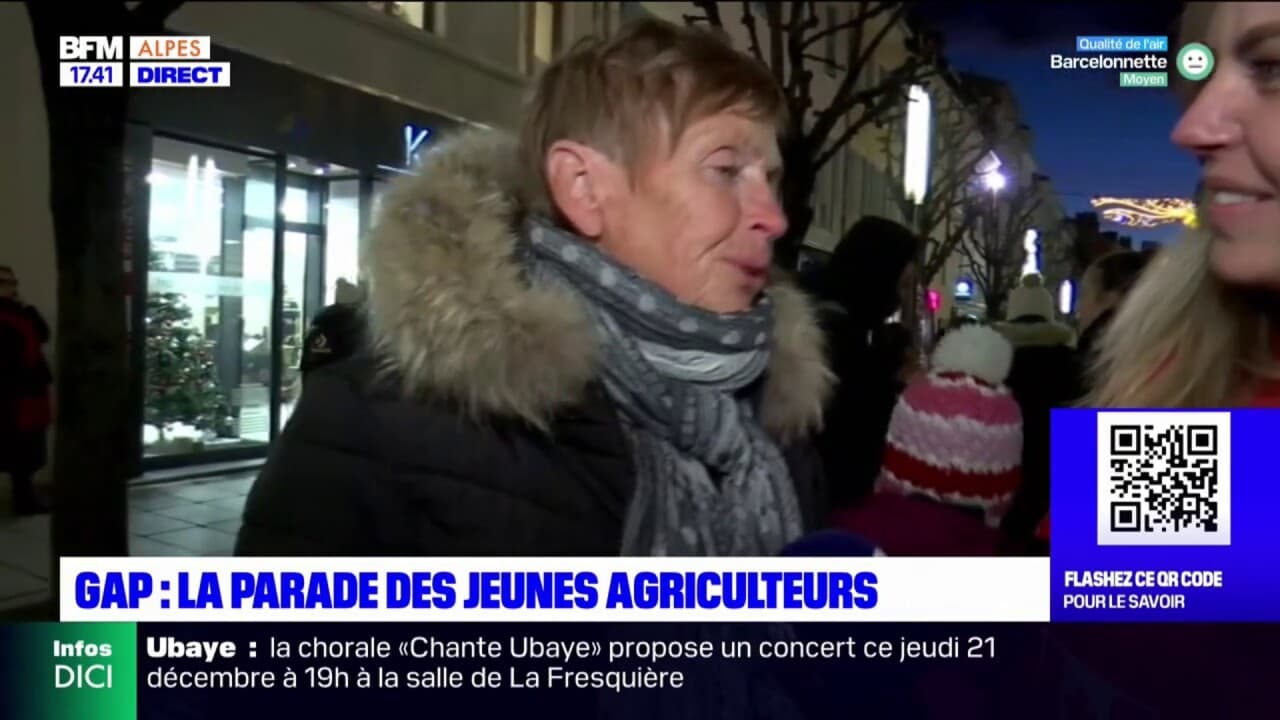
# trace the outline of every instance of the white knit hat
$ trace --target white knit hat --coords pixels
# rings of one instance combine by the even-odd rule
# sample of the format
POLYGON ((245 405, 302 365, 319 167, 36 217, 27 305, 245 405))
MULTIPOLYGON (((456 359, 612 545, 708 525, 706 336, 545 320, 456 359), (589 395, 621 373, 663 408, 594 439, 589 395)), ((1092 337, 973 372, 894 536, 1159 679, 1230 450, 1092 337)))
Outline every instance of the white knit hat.
POLYGON ((1019 286, 1011 292, 1008 300, 1006 317, 1011 320, 1026 316, 1036 316, 1050 322, 1056 318, 1054 297, 1044 286, 1043 276, 1038 273, 1032 273, 1023 277, 1019 286))
POLYGON ((931 372, 913 381, 901 395, 891 417, 877 490, 912 495, 923 495, 943 503, 983 510, 990 525, 997 526, 1021 481, 1022 419, 1020 409, 1010 390, 1003 383, 1011 367, 1014 349, 1004 337, 990 327, 966 326, 947 334, 934 352, 931 372))

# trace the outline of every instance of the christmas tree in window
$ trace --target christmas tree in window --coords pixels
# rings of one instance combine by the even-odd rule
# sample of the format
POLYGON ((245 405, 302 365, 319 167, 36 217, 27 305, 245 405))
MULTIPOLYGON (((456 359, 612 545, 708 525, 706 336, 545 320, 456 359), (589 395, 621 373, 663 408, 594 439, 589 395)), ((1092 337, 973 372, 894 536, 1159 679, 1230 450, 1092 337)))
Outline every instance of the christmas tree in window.
POLYGON ((188 437, 213 435, 226 436, 234 434, 230 407, 219 381, 212 345, 192 323, 192 313, 178 293, 151 293, 147 299, 145 364, 146 372, 144 411, 145 424, 155 427, 160 443, 178 434, 188 437))

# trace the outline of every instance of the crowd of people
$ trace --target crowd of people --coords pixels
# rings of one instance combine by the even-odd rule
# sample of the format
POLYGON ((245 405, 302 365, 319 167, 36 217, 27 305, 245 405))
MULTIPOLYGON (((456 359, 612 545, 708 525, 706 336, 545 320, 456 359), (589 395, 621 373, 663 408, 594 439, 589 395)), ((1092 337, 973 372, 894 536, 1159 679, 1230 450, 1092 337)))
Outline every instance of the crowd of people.
POLYGON ((857 278, 880 276, 880 286, 864 285, 861 290, 878 296, 828 300, 841 308, 857 303, 865 310, 858 324, 856 311, 835 310, 828 331, 834 346, 839 387, 820 443, 832 487, 832 524, 876 541, 888 554, 950 556, 1047 553, 1050 462, 1050 421, 1052 409, 1080 406, 1091 384, 1090 369, 1098 338, 1151 255, 1119 248, 1096 261, 1084 272, 1078 312, 1081 333, 1058 320, 1054 300, 1038 274, 1028 274, 1007 300, 1007 322, 977 323, 961 318, 943 333, 924 364, 908 329, 886 319, 900 310, 897 303, 912 280, 917 241, 907 228, 878 217, 857 223, 840 244, 827 271, 832 284, 859 268, 857 278))
MULTIPOLYGON (((1063 323, 1040 276, 1029 274, 1008 298, 1002 321, 957 326, 929 349, 889 320, 918 286, 919 238, 888 218, 863 217, 841 241, 824 271, 803 285, 771 267, 772 244, 788 229, 776 192, 782 164, 775 138, 787 126, 786 103, 769 72, 710 33, 641 20, 608 40, 581 44, 549 67, 538 80, 518 137, 477 130, 446 140, 390 192, 369 241, 361 315, 362 349, 309 375, 303 397, 249 496, 237 550, 241 554, 774 555, 814 531, 839 527, 887 554, 973 555, 1045 553, 1049 539, 1050 420, 1053 409, 1071 407, 1223 407, 1277 404, 1274 288, 1280 285, 1280 248, 1271 235, 1280 152, 1269 141, 1268 99, 1245 59, 1224 55, 1211 78, 1197 85, 1173 138, 1205 166, 1200 227, 1156 256, 1120 250, 1095 261, 1083 277, 1075 328, 1063 323)), ((1224 4, 1196 21, 1226 47, 1272 10, 1224 4)))

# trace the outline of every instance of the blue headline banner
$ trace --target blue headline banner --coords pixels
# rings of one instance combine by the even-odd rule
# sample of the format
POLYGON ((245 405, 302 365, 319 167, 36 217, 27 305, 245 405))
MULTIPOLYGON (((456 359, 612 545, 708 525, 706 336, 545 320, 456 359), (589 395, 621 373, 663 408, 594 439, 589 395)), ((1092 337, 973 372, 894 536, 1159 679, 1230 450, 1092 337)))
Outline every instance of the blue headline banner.
POLYGON ((1280 412, 1265 410, 1205 411, 1130 411, 1054 410, 1052 422, 1052 478, 1051 620, 1056 621, 1280 621, 1280 565, 1275 560, 1279 545, 1273 511, 1280 501, 1280 484, 1275 483, 1274 441, 1280 428, 1280 412))

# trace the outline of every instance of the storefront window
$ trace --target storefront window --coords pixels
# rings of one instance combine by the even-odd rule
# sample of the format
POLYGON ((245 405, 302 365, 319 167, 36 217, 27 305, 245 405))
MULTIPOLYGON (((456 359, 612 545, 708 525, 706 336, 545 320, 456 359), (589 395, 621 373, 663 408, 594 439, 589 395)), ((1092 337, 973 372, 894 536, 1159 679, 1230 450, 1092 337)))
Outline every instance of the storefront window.
MULTIPOLYGON (((150 189, 149 254, 147 285, 143 442, 146 456, 185 454, 266 443, 269 439, 268 384, 270 380, 270 324, 272 293, 271 226, 253 229, 245 224, 246 206, 255 193, 254 166, 262 159, 157 137, 148 181, 150 189), (265 232, 268 253, 254 253, 265 232)), ((268 198, 274 192, 268 180, 265 190, 268 198)))

